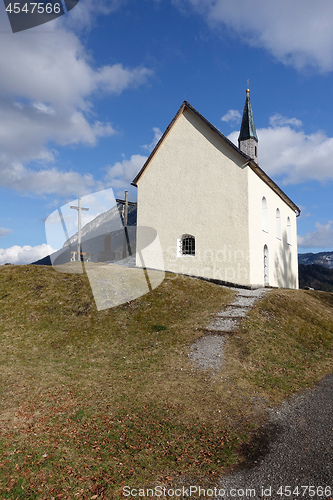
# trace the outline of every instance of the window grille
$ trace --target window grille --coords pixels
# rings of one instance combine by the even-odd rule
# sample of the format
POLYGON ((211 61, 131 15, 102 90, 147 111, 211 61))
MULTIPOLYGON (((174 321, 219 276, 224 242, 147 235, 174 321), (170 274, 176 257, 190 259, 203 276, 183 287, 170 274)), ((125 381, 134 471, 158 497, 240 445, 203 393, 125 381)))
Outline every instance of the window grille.
POLYGON ((181 244, 182 255, 190 255, 194 256, 195 254, 195 239, 193 236, 189 235, 183 235, 182 238, 182 246, 181 244))

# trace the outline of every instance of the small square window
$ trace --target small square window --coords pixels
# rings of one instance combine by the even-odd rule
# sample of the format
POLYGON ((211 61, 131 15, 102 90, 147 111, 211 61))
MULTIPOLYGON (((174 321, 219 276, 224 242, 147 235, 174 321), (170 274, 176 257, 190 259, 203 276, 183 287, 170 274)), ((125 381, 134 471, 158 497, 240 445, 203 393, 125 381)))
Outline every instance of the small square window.
POLYGON ((181 251, 182 255, 190 255, 194 256, 195 254, 195 239, 193 236, 189 235, 183 235, 181 241, 181 251))

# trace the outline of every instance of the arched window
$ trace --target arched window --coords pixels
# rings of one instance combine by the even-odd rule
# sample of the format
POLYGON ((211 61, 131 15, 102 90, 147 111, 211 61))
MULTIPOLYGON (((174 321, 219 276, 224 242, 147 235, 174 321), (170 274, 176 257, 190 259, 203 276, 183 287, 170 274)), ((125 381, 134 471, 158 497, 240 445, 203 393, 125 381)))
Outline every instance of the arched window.
POLYGON ((264 284, 265 286, 269 285, 269 254, 267 245, 265 243, 263 251, 263 264, 264 270, 263 268, 264 274, 264 284))
POLYGON ((290 246, 292 244, 291 241, 291 222, 290 217, 287 217, 287 242, 290 246))
POLYGON ((181 241, 181 255, 190 255, 194 256, 195 254, 195 237, 191 235, 186 234, 182 236, 181 241))
POLYGON ((280 211, 278 207, 276 210, 276 237, 279 239, 281 239, 281 222, 280 211))
POLYGON ((265 197, 263 197, 262 200, 262 230, 266 232, 268 232, 268 210, 267 201, 265 197))

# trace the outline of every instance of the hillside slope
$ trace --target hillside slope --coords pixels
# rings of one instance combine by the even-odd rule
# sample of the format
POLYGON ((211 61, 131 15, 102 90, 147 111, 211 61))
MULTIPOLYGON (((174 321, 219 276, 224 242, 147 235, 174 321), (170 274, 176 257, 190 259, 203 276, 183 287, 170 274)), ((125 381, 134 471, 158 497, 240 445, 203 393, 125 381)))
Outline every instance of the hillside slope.
POLYGON ((52 267, 32 266, 1 266, 0 271, 0 334, 2 340, 0 382, 2 401, 0 412, 0 497, 8 499, 77 498, 83 500, 92 498, 111 499, 123 498, 121 491, 123 484, 154 486, 175 486, 185 478, 195 478, 194 484, 215 484, 221 472, 243 460, 242 447, 265 420, 268 409, 290 394, 311 386, 332 370, 333 294, 299 290, 273 290, 255 306, 236 334, 226 337, 224 365, 217 373, 198 370, 191 362, 188 355, 191 344, 201 336, 212 315, 232 301, 234 294, 228 289, 199 280, 169 274, 161 285, 152 292, 136 300, 114 308, 97 312, 87 278, 83 275, 58 273, 52 267))

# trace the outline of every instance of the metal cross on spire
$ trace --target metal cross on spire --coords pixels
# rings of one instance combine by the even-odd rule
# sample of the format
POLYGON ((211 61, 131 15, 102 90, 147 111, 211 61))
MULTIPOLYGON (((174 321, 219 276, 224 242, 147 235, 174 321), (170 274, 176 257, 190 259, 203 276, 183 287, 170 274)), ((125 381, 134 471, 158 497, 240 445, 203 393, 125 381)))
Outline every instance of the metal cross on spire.
POLYGON ((81 198, 78 198, 78 206, 70 206, 71 209, 74 209, 78 211, 78 259, 76 260, 81 260, 81 215, 81 211, 87 211, 90 209, 88 208, 83 208, 81 205, 81 198))

